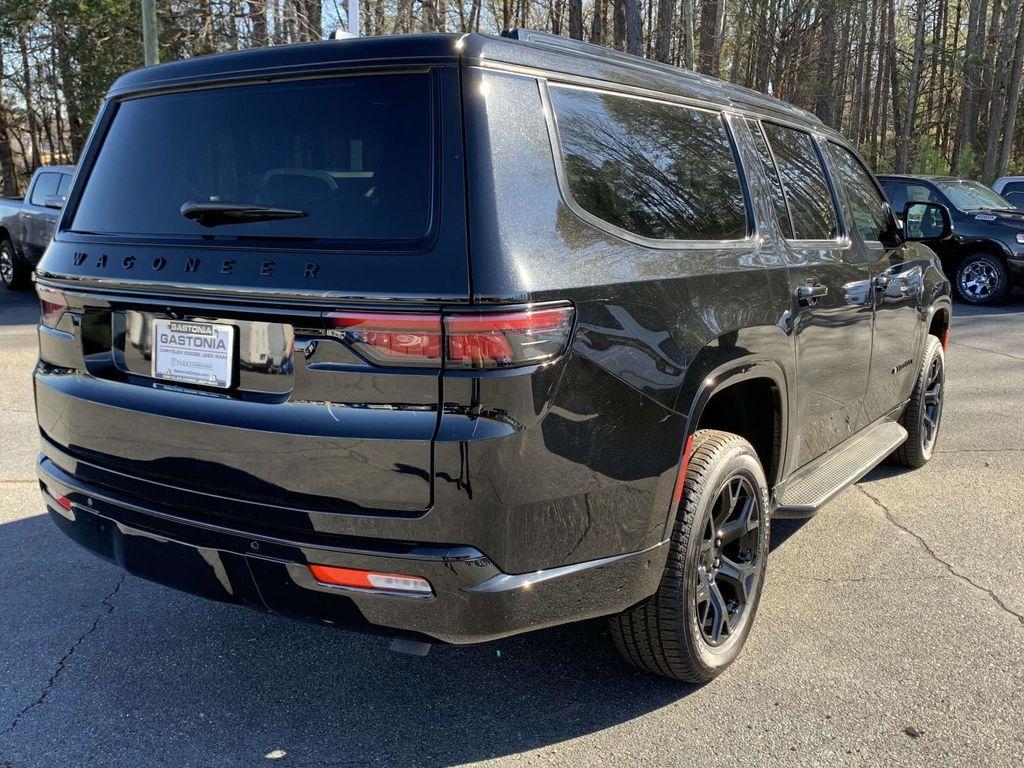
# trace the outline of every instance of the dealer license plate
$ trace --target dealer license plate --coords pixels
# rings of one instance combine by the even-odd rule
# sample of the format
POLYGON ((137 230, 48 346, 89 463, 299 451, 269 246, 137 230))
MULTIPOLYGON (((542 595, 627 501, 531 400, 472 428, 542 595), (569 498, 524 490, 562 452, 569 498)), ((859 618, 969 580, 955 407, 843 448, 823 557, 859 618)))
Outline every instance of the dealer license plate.
POLYGON ((155 378, 228 389, 231 385, 234 354, 234 326, 201 322, 169 320, 154 320, 152 328, 152 374, 155 378))

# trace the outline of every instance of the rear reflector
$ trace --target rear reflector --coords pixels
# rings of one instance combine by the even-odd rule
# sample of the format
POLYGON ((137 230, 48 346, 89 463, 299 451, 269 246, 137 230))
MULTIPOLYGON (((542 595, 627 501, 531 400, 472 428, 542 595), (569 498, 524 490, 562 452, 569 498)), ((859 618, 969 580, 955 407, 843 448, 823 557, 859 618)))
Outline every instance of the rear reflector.
POLYGON ((557 306, 521 310, 513 312, 484 312, 471 314, 453 313, 445 316, 446 353, 446 366, 452 368, 488 369, 532 365, 556 358, 565 351, 572 327, 573 309, 569 306, 557 306))
POLYGON ((376 572, 322 565, 310 565, 309 569, 316 580, 322 584, 372 590, 395 592, 404 592, 416 594, 432 594, 432 589, 428 581, 420 577, 376 572))
POLYGON ((431 313, 371 312, 343 311, 328 313, 325 317, 329 333, 342 338, 371 363, 382 365, 488 369, 534 365, 559 357, 567 347, 572 327, 573 307, 566 305, 518 309, 514 311, 431 313))
POLYGON ((40 300, 41 312, 41 322, 44 326, 52 328, 56 327, 67 308, 67 302, 65 296, 60 292, 41 287, 37 287, 37 294, 40 300))
POLYGON ((46 493, 59 505, 66 510, 70 511, 72 508, 72 503, 68 497, 59 495, 47 486, 44 486, 46 493))
POLYGON ((682 498, 689 461, 693 450, 693 435, 689 435, 685 440, 682 455, 680 461, 676 482, 673 495, 673 504, 678 505, 682 498))

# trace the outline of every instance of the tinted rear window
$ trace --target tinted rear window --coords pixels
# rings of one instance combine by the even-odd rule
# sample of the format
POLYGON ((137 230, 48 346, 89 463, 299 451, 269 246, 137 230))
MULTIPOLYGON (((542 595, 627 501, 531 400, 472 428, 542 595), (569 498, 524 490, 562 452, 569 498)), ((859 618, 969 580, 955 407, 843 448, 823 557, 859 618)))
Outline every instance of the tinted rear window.
POLYGON ((74 216, 72 228, 78 232, 184 237, 213 236, 331 240, 414 240, 427 234, 431 226, 433 148, 435 144, 430 76, 426 73, 363 76, 208 89, 127 100, 118 106, 74 216), (249 203, 304 211, 305 217, 204 227, 180 214, 186 203, 249 203))
POLYGON ((578 205, 589 213, 625 231, 657 240, 723 240, 744 238, 748 232, 745 201, 732 148, 721 115, 667 103, 580 89, 552 87, 550 92, 556 118, 569 190, 578 205))

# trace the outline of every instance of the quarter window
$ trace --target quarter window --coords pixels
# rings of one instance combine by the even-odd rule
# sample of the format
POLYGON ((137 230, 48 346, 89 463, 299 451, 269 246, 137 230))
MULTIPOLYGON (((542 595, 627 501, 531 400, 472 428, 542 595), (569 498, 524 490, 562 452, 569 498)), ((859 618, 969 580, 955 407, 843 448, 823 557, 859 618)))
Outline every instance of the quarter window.
POLYGON ((798 240, 830 240, 837 236, 836 216, 822 164, 809 134, 789 128, 765 122, 765 130, 782 182, 792 222, 794 238, 798 240))
POLYGON ((656 240, 732 240, 747 236, 747 209, 732 147, 721 115, 662 102, 566 87, 551 87, 551 93, 569 191, 577 204, 585 211, 627 232, 656 240))
POLYGON ((865 241, 882 241, 890 230, 890 220, 883 197, 879 192, 871 177, 857 158, 843 146, 830 142, 837 173, 849 199, 850 215, 854 225, 865 241))

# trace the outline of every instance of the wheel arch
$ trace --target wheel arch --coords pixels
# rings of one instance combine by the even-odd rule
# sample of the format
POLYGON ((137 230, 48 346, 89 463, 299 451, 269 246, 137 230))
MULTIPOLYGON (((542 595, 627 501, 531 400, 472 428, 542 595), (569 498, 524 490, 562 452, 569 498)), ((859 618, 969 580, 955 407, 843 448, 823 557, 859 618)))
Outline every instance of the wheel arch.
POLYGON ((774 485, 780 479, 786 451, 789 412, 788 381, 784 368, 775 359, 752 355, 721 364, 706 375, 699 385, 688 410, 685 437, 687 441, 698 429, 713 428, 735 432, 748 438, 758 452, 770 484, 774 485), (730 419, 723 412, 722 407, 744 397, 754 397, 756 406, 770 406, 766 414, 763 408, 758 408, 757 418, 750 418, 747 409, 737 412, 730 419))

